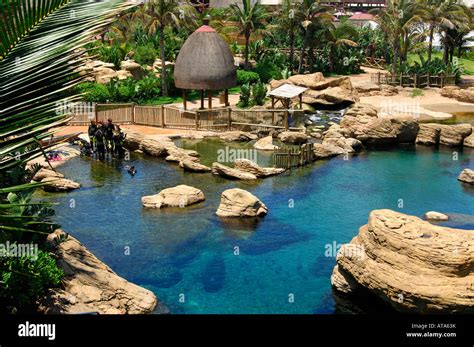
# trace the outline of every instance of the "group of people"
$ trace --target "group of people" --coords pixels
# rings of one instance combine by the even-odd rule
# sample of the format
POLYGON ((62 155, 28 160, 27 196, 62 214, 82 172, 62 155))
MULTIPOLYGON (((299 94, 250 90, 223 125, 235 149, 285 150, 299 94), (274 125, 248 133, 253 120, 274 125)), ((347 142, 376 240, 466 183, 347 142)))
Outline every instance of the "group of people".
POLYGON ((88 130, 88 134, 90 139, 91 153, 97 153, 100 159, 104 158, 106 152, 119 157, 119 158, 123 158, 125 153, 123 145, 126 136, 118 125, 113 124, 113 120, 109 118, 106 123, 99 121, 91 120, 88 130))

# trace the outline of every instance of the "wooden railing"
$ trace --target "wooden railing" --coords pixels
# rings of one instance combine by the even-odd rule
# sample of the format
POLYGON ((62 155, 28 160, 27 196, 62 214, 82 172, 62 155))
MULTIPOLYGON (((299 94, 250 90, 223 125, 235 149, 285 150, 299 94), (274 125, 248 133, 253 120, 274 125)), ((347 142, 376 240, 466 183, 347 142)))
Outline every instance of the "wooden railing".
POLYGON ((289 118, 297 112, 304 112, 300 110, 270 109, 255 109, 249 110, 228 108, 219 108, 207 110, 184 110, 169 105, 155 106, 141 106, 132 103, 128 104, 95 104, 91 112, 85 113, 78 113, 70 123, 72 125, 87 125, 91 120, 102 121, 104 122, 111 118, 115 124, 135 124, 149 126, 203 130, 219 131, 238 130, 248 131, 262 129, 266 130, 273 129, 300 130, 299 128, 293 128, 289 127, 289 118))
POLYGON ((290 169, 294 167, 304 166, 315 161, 314 145, 310 143, 311 144, 304 144, 297 148, 283 148, 275 150, 272 157, 274 167, 290 169))
POLYGON ((396 86, 409 87, 419 88, 432 87, 437 87, 441 88, 448 85, 456 85, 456 76, 443 74, 437 75, 432 75, 426 74, 422 75, 418 74, 396 74, 380 73, 381 72, 371 74, 371 82, 379 85, 384 84, 396 86))
POLYGON ((364 66, 372 68, 383 69, 385 69, 386 62, 385 59, 382 58, 366 57, 363 61, 361 65, 364 66))

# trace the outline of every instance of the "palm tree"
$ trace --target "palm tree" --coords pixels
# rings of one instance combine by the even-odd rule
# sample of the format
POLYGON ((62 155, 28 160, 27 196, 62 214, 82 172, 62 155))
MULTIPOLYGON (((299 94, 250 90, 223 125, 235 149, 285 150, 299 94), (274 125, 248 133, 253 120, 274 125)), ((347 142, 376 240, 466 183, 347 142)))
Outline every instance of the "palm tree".
POLYGON ((282 6, 279 14, 278 23, 278 27, 284 32, 288 34, 289 46, 290 50, 288 58, 290 71, 293 71, 294 65, 295 36, 300 24, 303 20, 302 13, 299 9, 298 4, 293 0, 283 0, 282 6))
POLYGON ((432 57, 433 43, 434 36, 436 31, 443 31, 455 29, 457 27, 462 26, 470 21, 467 8, 463 5, 459 4, 457 0, 418 0, 419 8, 417 11, 418 16, 428 25, 429 38, 428 55, 428 61, 431 61, 432 57))
POLYGON ((340 26, 335 26, 331 20, 323 24, 325 25, 317 33, 320 39, 329 49, 329 69, 332 73, 334 70, 334 59, 337 47, 355 47, 359 45, 353 40, 356 40, 358 36, 358 32, 356 28, 352 25, 346 21, 341 22, 340 26))
POLYGON ((320 4, 321 0, 303 0, 301 4, 299 4, 299 11, 298 18, 302 18, 300 24, 304 31, 304 38, 303 45, 301 49, 300 60, 298 69, 299 73, 303 73, 303 66, 305 53, 309 43, 311 37, 315 30, 321 26, 321 23, 326 22, 332 19, 332 17, 329 13, 330 8, 320 4))
POLYGON ((182 19, 184 19, 184 11, 179 9, 181 6, 179 0, 150 0, 145 4, 144 15, 147 24, 146 28, 150 35, 154 35, 159 31, 159 43, 160 47, 161 69, 162 91, 163 96, 168 96, 168 78, 165 63, 165 28, 169 26, 179 26, 182 19))
POLYGON ((249 47, 251 35, 254 33, 265 33, 265 21, 268 16, 264 7, 260 3, 259 1, 246 0, 242 0, 241 6, 234 3, 230 5, 230 20, 237 22, 232 29, 245 37, 245 63, 244 67, 247 71, 250 67, 249 60, 249 47))

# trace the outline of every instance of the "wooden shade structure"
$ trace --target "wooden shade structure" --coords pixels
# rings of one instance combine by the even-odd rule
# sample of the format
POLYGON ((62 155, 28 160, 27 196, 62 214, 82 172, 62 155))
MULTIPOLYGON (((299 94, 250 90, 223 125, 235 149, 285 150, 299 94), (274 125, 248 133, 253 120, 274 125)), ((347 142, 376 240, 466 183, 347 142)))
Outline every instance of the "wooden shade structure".
POLYGON ((217 90, 225 90, 226 100, 226 106, 228 106, 228 88, 236 87, 236 69, 234 65, 234 58, 227 44, 215 30, 207 24, 210 22, 206 19, 205 24, 188 37, 181 49, 177 58, 174 71, 174 76, 175 86, 183 90, 184 107, 186 110, 186 90, 201 90, 201 108, 204 108, 204 103, 205 91, 208 91, 209 104, 209 108, 212 108, 212 91, 217 90))

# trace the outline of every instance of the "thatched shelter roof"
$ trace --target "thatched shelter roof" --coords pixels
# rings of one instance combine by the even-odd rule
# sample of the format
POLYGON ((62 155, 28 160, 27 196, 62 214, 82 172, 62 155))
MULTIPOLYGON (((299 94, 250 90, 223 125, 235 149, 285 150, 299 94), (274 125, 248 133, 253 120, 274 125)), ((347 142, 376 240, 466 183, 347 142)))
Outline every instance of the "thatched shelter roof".
POLYGON ((210 90, 227 89, 236 86, 236 69, 234 65, 234 58, 227 44, 215 30, 208 25, 204 25, 191 34, 182 47, 177 58, 174 71, 175 84, 177 88, 185 89, 210 90))

